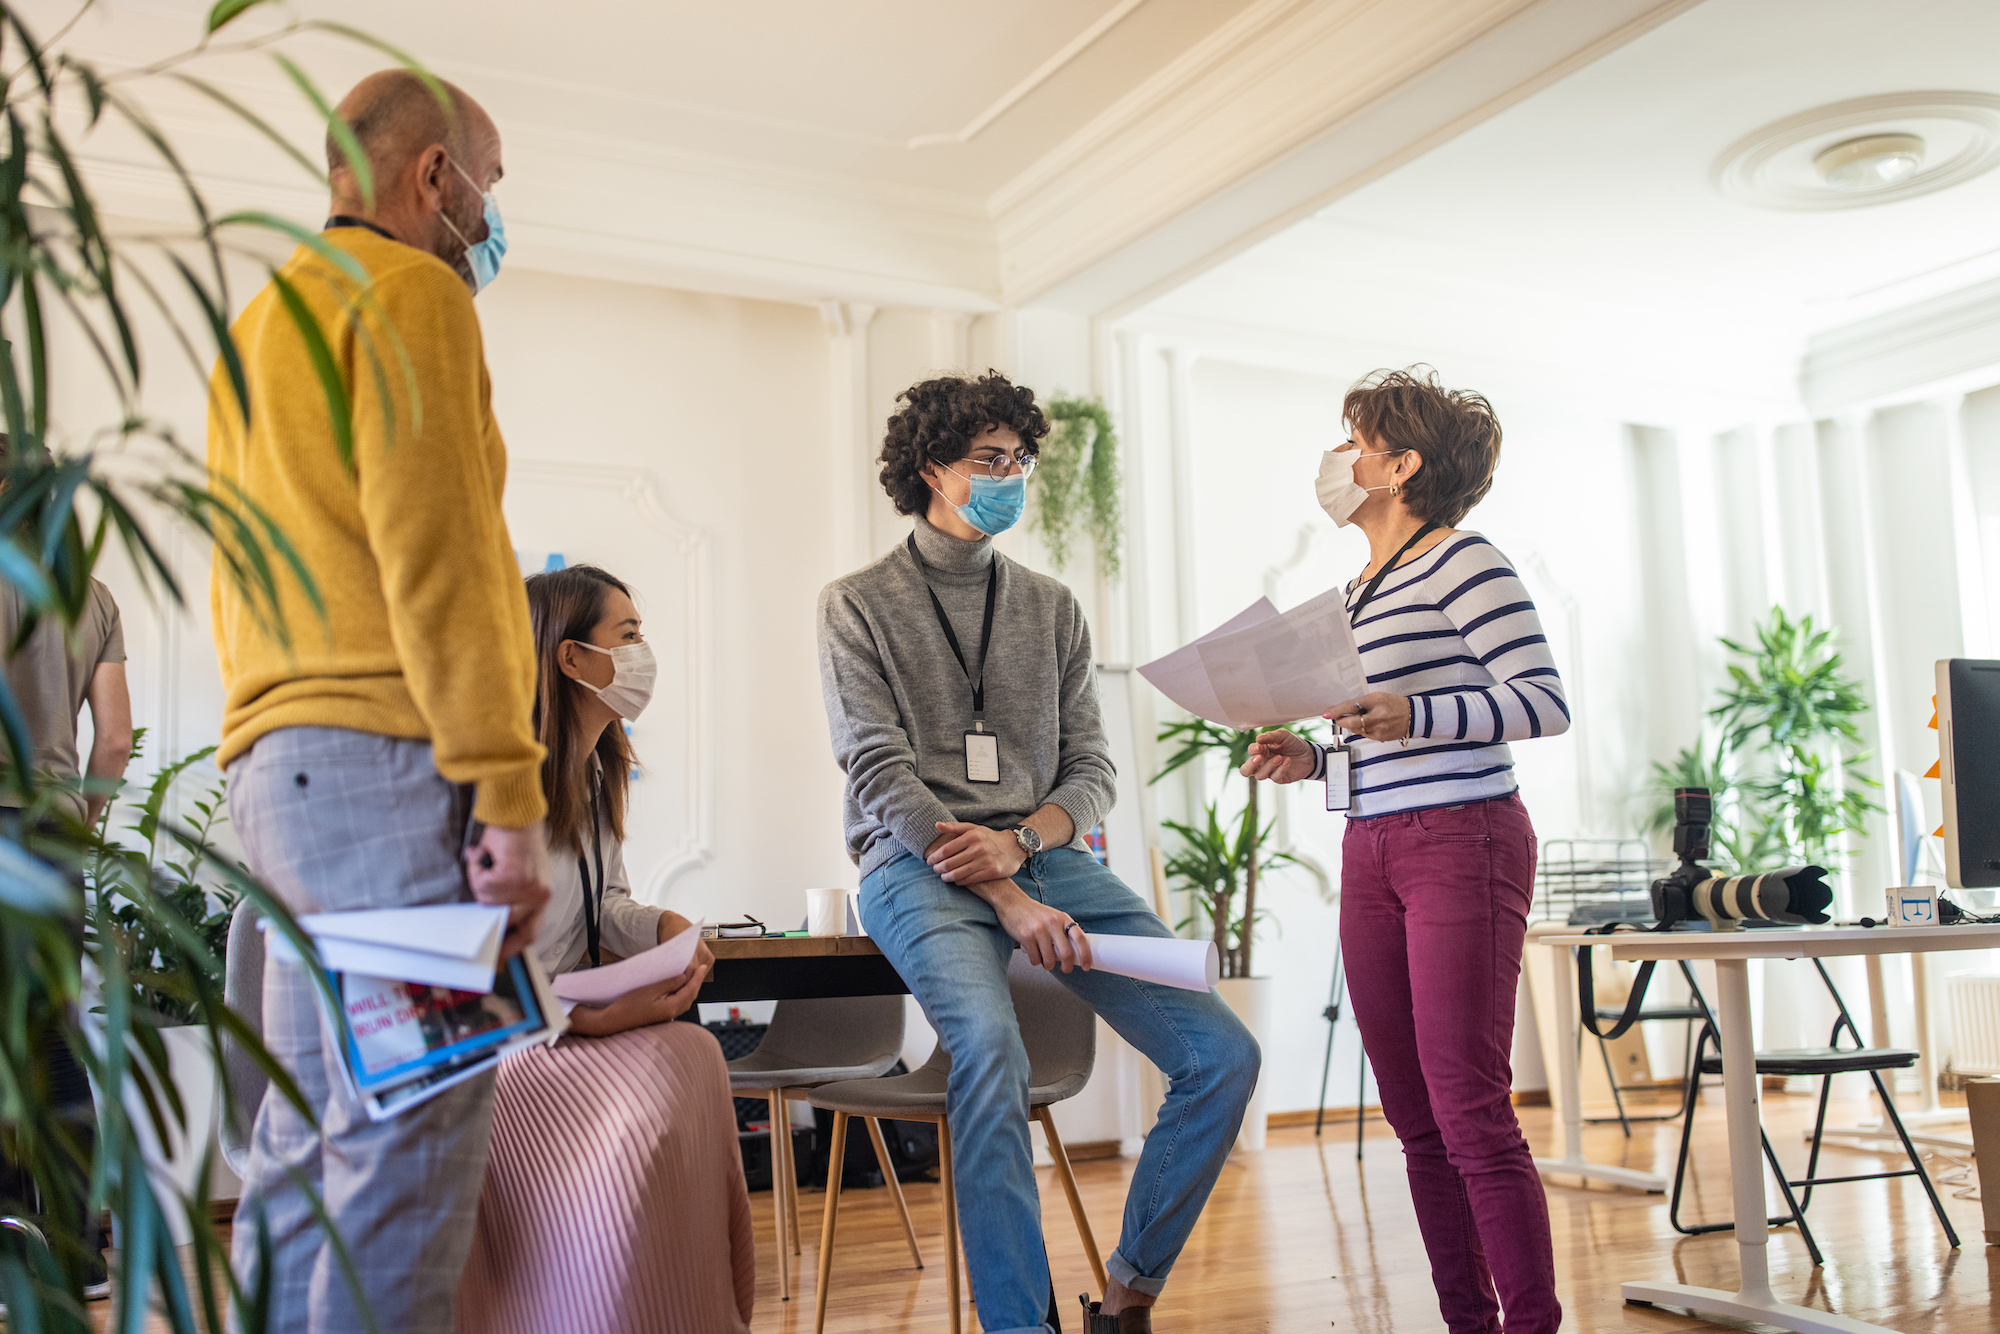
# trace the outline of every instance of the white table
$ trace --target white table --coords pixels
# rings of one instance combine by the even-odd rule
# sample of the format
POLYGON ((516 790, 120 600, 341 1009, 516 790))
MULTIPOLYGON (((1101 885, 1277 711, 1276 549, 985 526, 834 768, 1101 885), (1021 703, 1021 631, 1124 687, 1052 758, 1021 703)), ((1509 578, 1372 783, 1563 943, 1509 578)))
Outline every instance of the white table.
POLYGON ((1700 1313, 1753 1321, 1804 1334, 1894 1334, 1884 1327, 1786 1302, 1771 1292, 1767 1254, 1768 1231, 1759 1114, 1760 1081, 1755 1071, 1748 966, 1750 959, 1915 953, 2000 947, 2000 925, 1915 928, 1832 928, 1546 937, 1542 942, 1554 948, 1608 944, 1618 961, 1706 959, 1714 962, 1717 974, 1716 1005, 1724 1083, 1734 1220, 1741 1270, 1738 1289, 1733 1292, 1673 1283, 1627 1282, 1620 1288, 1625 1301, 1684 1307, 1700 1313))
MULTIPOLYGON (((1581 938, 1571 935, 1549 935, 1532 939, 1530 944, 1552 947, 1555 1018, 1555 1045, 1558 1050, 1558 1068, 1554 1091, 1564 1128, 1564 1157, 1533 1159, 1538 1172, 1593 1179, 1652 1192, 1664 1192, 1670 1184, 1667 1178, 1658 1174, 1587 1160, 1583 1155, 1578 1029, 1578 985, 1573 948, 1581 938)), ((1587 937, 1593 944, 1608 945, 1609 937, 1587 937)))

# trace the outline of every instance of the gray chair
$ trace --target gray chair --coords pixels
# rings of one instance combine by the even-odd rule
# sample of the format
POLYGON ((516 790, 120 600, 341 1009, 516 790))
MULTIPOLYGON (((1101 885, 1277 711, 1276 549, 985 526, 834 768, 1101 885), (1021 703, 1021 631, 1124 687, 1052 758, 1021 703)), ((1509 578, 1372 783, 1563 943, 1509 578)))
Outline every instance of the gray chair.
MULTIPOLYGON (((247 1173, 255 1115, 269 1082, 266 1073, 234 1037, 223 1035, 225 1103, 217 1137, 226 1163, 240 1178, 247 1173)), ((265 950, 258 909, 248 899, 240 901, 232 913, 226 948, 224 987, 224 1002, 261 1040, 265 950)))
MULTIPOLYGON (((887 1073, 899 1059, 904 1033, 905 1006, 902 995, 779 1001, 765 1036, 755 1052, 727 1063, 733 1092, 764 1092, 770 1106, 773 1194, 781 1300, 790 1300, 791 1255, 801 1254, 796 1161, 792 1149, 787 1102, 805 1100, 811 1088, 846 1081, 872 1081, 887 1073)), ((923 1264, 908 1209, 878 1122, 871 1117, 868 1122, 878 1162, 901 1216, 911 1254, 918 1268, 923 1264)), ((830 1190, 840 1177, 844 1142, 829 1160, 830 1190)))
MULTIPOLYGON (((1051 1105, 1074 1096, 1088 1084, 1095 1060, 1096 1016, 1061 982, 1016 952, 1009 967, 1009 984, 1016 1017, 1029 1063, 1029 1104, 1032 1118, 1040 1123, 1100 1292, 1108 1286, 1107 1274, 1086 1215, 1067 1155, 1049 1111, 1051 1105)), ((835 1112, 831 1162, 842 1161, 848 1117, 880 1118, 927 1122, 938 1126, 943 1199, 948 1301, 952 1334, 961 1334, 958 1231, 950 1130, 946 1115, 946 1094, 952 1059, 941 1043, 923 1068, 906 1075, 829 1084, 811 1091, 809 1103, 835 1112)), ((819 1262, 814 1334, 824 1331, 840 1193, 839 1173, 830 1173, 819 1262)))

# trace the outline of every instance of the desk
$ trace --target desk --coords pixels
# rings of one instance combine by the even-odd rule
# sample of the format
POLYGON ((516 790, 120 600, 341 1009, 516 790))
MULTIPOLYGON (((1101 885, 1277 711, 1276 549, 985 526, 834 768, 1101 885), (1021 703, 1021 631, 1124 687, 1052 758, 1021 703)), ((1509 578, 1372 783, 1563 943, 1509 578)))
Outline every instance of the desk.
POLYGON ((776 1000, 906 994, 910 989, 870 937, 774 937, 758 939, 707 939, 717 962, 697 996, 697 1004, 776 1000))
MULTIPOLYGON (((1620 1286, 1625 1301, 1688 1308, 1698 1313, 1759 1322, 1804 1334, 1894 1334, 1884 1327, 1782 1301, 1770 1289, 1767 1253, 1768 1231, 1758 1105, 1761 1086, 1754 1065, 1748 962, 1753 959, 1916 953, 2000 947, 2000 925, 1915 928, 1825 928, 1545 937, 1543 942, 1554 949, 1607 944, 1618 961, 1706 959, 1714 962, 1717 974, 1717 1005, 1732 1183, 1733 1211, 1741 1272, 1736 1292, 1677 1284, 1637 1281, 1620 1286)), ((1575 985, 1570 983, 1568 1012, 1574 1024, 1575 985)))

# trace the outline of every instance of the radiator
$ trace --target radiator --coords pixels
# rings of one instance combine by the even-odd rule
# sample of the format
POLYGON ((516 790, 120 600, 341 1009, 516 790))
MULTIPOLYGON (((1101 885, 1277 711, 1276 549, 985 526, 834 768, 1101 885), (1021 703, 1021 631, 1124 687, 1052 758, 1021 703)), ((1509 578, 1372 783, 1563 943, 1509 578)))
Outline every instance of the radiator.
POLYGON ((1954 1073, 1972 1076, 2000 1075, 2000 974, 1969 973, 1949 976, 1944 980, 1945 1006, 1949 1024, 1951 1057, 1948 1065, 1954 1073))

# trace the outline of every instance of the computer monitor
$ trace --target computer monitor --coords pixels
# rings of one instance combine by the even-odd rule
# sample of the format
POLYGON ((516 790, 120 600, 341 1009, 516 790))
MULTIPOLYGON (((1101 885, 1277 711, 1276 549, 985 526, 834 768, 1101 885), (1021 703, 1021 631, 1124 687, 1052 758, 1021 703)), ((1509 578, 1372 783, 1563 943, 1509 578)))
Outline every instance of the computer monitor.
POLYGON ((1955 888, 1988 888, 2000 886, 2000 660, 1948 659, 1936 663, 1937 702, 1944 818, 1943 832, 1948 886, 1955 888))

